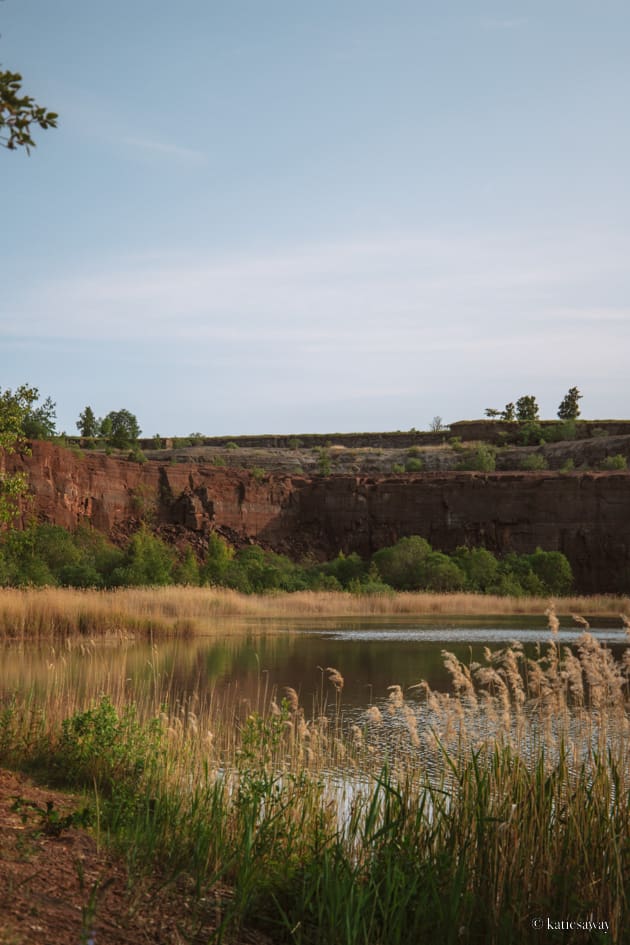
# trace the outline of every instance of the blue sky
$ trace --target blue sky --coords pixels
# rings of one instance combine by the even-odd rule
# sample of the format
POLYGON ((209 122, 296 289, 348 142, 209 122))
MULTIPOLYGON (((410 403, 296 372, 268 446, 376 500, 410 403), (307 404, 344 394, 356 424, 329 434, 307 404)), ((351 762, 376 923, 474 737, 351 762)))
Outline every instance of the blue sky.
POLYGON ((99 415, 124 407, 135 412, 145 434, 293 432, 426 428, 435 414, 447 421, 483 416, 484 409, 533 393, 549 418, 570 386, 580 386, 584 417, 629 417, 630 285, 630 125, 626 114, 630 97, 630 5, 612 0, 384 2, 372 0, 179 0, 6 0, 0 3, 0 64, 24 75, 24 90, 60 115, 59 129, 37 133, 33 154, 0 152, 2 214, 0 319, 2 388, 28 381, 57 402, 58 428, 74 433, 78 412, 89 403, 99 415))

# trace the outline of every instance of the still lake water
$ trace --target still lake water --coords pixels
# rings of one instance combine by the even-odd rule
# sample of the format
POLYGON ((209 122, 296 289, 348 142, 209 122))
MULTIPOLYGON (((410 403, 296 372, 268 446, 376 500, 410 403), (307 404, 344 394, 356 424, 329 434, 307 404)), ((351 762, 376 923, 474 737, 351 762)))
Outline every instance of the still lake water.
MULTIPOLYGON (((335 691, 322 670, 333 666, 343 675, 345 683, 341 699, 342 708, 350 717, 370 705, 387 700, 387 687, 398 683, 404 690, 425 679, 433 689, 449 690, 449 678, 440 655, 444 649, 454 652, 463 662, 483 661, 483 648, 498 649, 516 640, 524 644, 527 655, 536 655, 538 646, 544 650, 551 637, 544 618, 530 617, 506 618, 366 618, 291 620, 252 619, 218 621, 214 634, 183 639, 157 639, 154 643, 113 640, 77 641, 70 645, 6 646, 0 652, 0 699, 12 691, 34 689, 37 693, 61 685, 81 699, 99 692, 123 692, 132 701, 148 694, 168 694, 169 702, 186 702, 192 692, 239 707, 239 715, 261 706, 274 692, 282 699, 284 687, 294 687, 308 715, 311 705, 335 702, 335 691)), ((592 621, 591 634, 618 654, 629 642, 618 621, 601 618, 592 621)), ((559 644, 574 646, 582 633, 580 627, 564 626, 557 637, 559 644)))

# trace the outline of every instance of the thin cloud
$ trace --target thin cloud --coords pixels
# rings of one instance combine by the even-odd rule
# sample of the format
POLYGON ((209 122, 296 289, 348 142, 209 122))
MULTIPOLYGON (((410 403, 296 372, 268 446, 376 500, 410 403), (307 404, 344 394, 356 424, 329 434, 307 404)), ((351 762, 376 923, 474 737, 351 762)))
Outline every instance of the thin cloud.
POLYGON ((137 137, 123 137, 122 142, 131 147, 138 150, 155 154, 159 156, 178 159, 182 161, 198 164, 205 163, 206 159, 206 155, 200 151, 149 138, 137 137))
POLYGON ((528 21, 527 17, 514 17, 510 18, 487 18, 481 21, 483 28, 489 30, 504 30, 502 31, 516 30, 520 29, 527 25, 528 21))

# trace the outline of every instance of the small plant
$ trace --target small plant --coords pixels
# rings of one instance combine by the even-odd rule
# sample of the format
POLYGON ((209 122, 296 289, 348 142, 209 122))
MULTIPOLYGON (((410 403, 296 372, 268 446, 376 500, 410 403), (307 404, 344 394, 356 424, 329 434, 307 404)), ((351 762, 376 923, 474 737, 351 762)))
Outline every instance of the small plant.
POLYGON ((405 472, 405 467, 404 465, 399 463, 395 463, 392 467, 392 472, 395 474, 401 474, 405 472))
POLYGON ((227 464, 226 458, 220 455, 216 455, 212 460, 212 464, 217 467, 225 467, 227 464))
POLYGON ((408 472, 418 472, 423 469, 423 465, 422 460, 415 458, 408 458, 405 464, 405 470, 408 472))
POLYGON ((303 445, 303 441, 298 438, 291 438, 288 442, 289 448, 293 450, 299 450, 303 445))
POLYGON ((331 458, 327 448, 320 448, 318 455, 318 471, 321 476, 328 476, 331 472, 331 458))
POLYGON ((448 442, 452 449, 457 452, 462 452, 465 448, 463 444, 460 436, 453 436, 449 438, 448 442))
POLYGON ((566 461, 561 468, 560 472, 572 472, 575 468, 575 463, 573 459, 569 457, 566 461))
POLYGON ((627 470, 627 460, 625 456, 621 454, 615 454, 617 455, 605 457, 600 464, 600 469, 605 470, 627 470))
POLYGON ((267 474, 265 469, 263 467, 255 466, 251 469, 251 473, 254 479, 259 482, 263 480, 267 474))
POLYGON ((548 468, 548 464, 543 454, 539 453, 532 453, 522 457, 520 464, 520 469, 527 471, 534 471, 543 470, 548 468))
POLYGON ((230 441, 225 444, 225 448, 229 450, 235 450, 239 449, 239 447, 237 443, 233 441, 230 441))
POLYGON ((154 449, 158 450, 163 448, 163 442, 162 438, 159 434, 155 434, 152 439, 152 445, 154 449))
POLYGON ((492 447, 482 443, 475 451, 467 451, 458 465, 458 469, 464 471, 475 471, 490 472, 496 470, 496 450, 492 447))

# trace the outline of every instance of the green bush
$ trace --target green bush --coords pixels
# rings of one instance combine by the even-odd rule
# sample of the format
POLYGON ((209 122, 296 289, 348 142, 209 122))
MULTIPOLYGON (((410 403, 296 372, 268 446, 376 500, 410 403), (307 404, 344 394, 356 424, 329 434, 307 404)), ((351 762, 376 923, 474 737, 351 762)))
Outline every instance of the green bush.
POLYGON ((421 459, 415 458, 407 458, 405 465, 405 471, 410 472, 417 472, 423 470, 423 463, 421 459))
POLYGON ((565 555, 557 551, 550 551, 546 552, 538 547, 534 554, 527 556, 529 564, 533 573, 542 583, 546 592, 561 595, 570 591, 573 583, 573 576, 570 564, 565 555))
POLYGON ((466 451, 459 463, 456 469, 464 471, 472 471, 491 472, 496 469, 496 449, 486 444, 482 444, 474 450, 466 451))
POLYGON ((416 590, 423 586, 423 568, 425 561, 432 552, 430 544, 423 538, 419 536, 411 536, 400 539, 395 545, 381 549, 374 553, 372 560, 375 565, 382 580, 397 590, 416 590))
POLYGON ((404 465, 399 463, 395 463, 392 467, 392 472, 395 474, 401 474, 405 472, 405 467, 404 465))
POLYGON ((471 548, 459 547, 453 556, 453 560, 466 576, 466 586, 471 590, 485 592, 489 591, 493 588, 497 581, 499 569, 499 564, 495 556, 489 551, 484 548, 471 548))
POLYGON ((174 555, 170 547, 142 526, 133 536, 125 552, 122 565, 115 570, 112 575, 112 581, 114 585, 123 586, 161 586, 171 584, 173 580, 174 555))
POLYGON ((421 585, 424 589, 436 592, 454 592, 464 588, 466 580, 465 575, 452 558, 440 552, 432 552, 425 560, 421 568, 421 585))
POLYGON ((625 456, 621 454, 617 454, 613 456, 607 456, 600 464, 600 468, 603 470, 623 470, 627 469, 627 460, 625 456))
POLYGON ((235 450, 239 449, 239 447, 237 443, 233 441, 230 441, 225 444, 225 448, 229 450, 235 450))
POLYGON ((546 459, 542 453, 530 453, 523 457, 520 462, 520 469, 528 471, 533 471, 544 470, 548 468, 548 464, 546 459))

